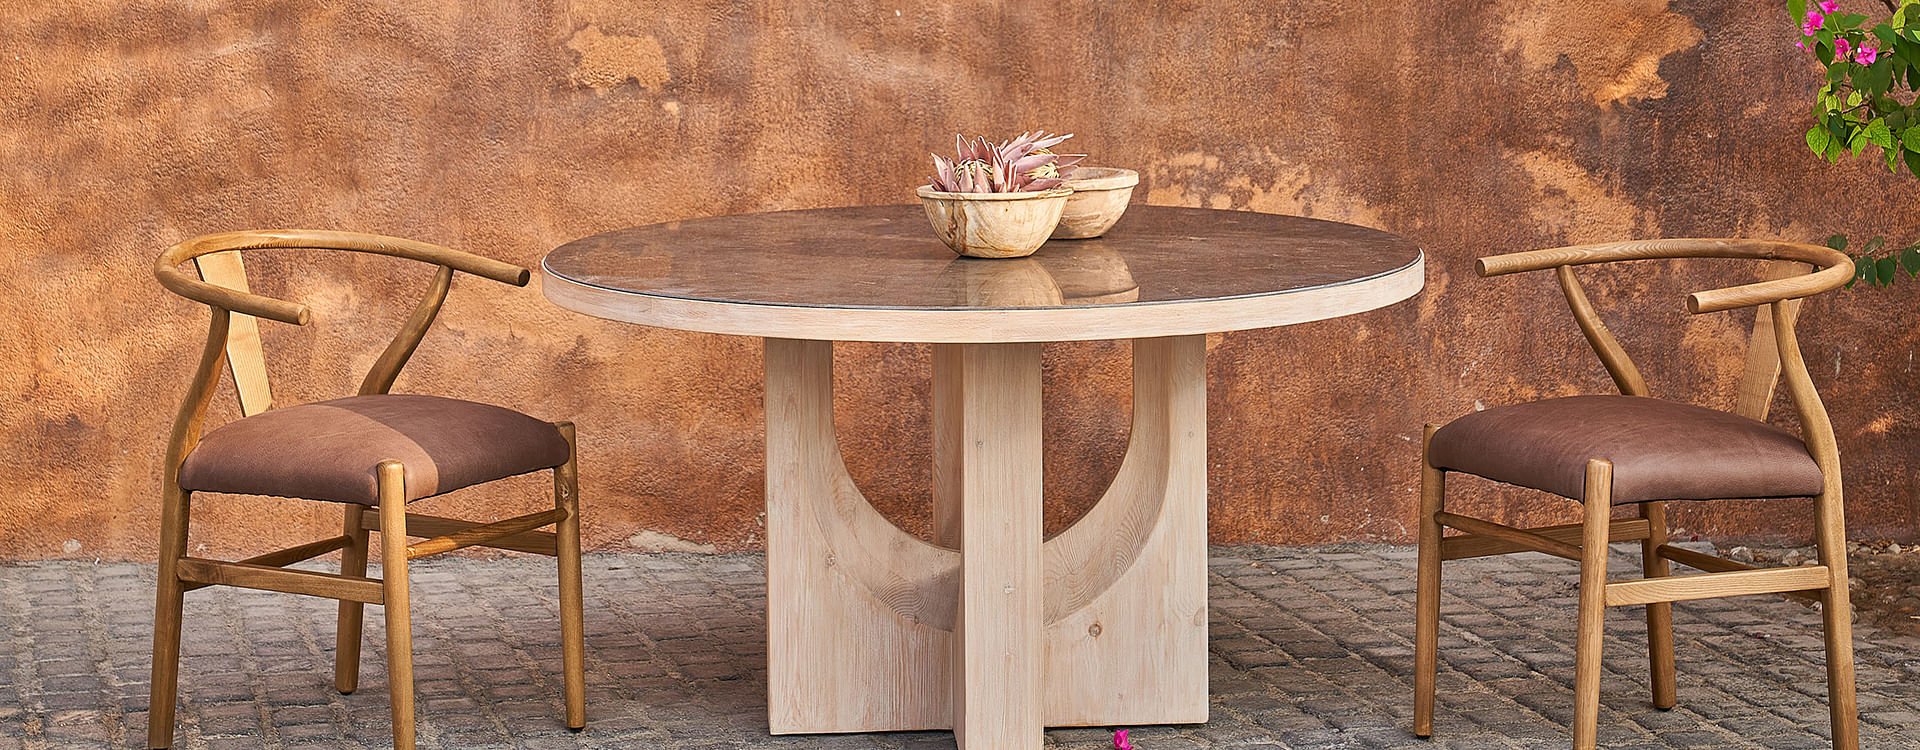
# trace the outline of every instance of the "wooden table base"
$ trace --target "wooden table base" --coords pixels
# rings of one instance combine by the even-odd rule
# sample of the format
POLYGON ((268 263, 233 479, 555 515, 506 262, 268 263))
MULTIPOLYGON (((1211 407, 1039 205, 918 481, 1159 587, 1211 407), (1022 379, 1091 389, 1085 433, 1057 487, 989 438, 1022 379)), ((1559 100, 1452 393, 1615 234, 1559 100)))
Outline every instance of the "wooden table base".
POLYGON ((962 748, 1039 748, 1044 726, 1198 723, 1207 720, 1205 533, 1205 337, 1193 335, 1134 341, 1134 421, 1128 453, 1100 503, 1067 530, 1042 542, 1040 344, 936 344, 934 370, 936 546, 900 531, 871 507, 845 471, 832 423, 831 342, 767 338, 766 365, 770 728, 774 734, 953 729, 962 748))

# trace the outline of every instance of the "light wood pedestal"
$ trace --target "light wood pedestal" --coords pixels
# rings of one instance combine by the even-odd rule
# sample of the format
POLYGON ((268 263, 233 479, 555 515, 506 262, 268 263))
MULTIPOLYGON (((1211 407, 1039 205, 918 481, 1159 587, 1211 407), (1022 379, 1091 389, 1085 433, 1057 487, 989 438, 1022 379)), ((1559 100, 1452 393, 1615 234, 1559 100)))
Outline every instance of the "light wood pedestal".
POLYGON ((902 532, 871 507, 846 473, 832 429, 831 342, 767 339, 766 357, 770 727, 775 734, 953 728, 964 747, 1039 748, 1043 726, 1194 723, 1207 720, 1205 541, 1205 355, 1202 335, 1134 341, 1135 415, 1131 443, 1118 474, 1097 506, 1053 539, 1041 540, 1040 344, 937 344, 934 368, 936 538, 933 545, 902 532))

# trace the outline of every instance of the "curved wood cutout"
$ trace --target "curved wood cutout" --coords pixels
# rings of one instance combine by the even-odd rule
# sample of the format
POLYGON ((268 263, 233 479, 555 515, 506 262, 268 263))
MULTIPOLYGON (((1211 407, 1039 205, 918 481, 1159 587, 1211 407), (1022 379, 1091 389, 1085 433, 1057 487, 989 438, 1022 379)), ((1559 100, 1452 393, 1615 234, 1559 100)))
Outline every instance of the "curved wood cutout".
POLYGON ((1045 545, 1047 596, 1045 618, 1049 624, 1079 610, 1103 593, 1135 563, 1153 530, 1159 525, 1167 495, 1172 439, 1171 400, 1174 396, 1174 339, 1142 339, 1133 341, 1133 420, 1128 449, 1112 483, 1095 506, 1045 545))
MULTIPOLYGON (((832 425, 831 342, 766 339, 770 725, 775 734, 949 728, 953 720, 954 631, 960 596, 960 554, 902 532, 870 505, 845 468, 832 425)), ((1042 545, 1042 717, 1048 726, 1196 722, 1206 718, 1205 453, 1205 348, 1202 336, 1135 340, 1135 421, 1126 458, 1100 502, 1075 524, 1042 545)), ((941 367, 962 362, 959 346, 935 353, 936 502, 956 502, 962 435, 947 433, 965 388, 941 367)), ((961 541, 956 524, 937 532, 953 543, 961 541)))

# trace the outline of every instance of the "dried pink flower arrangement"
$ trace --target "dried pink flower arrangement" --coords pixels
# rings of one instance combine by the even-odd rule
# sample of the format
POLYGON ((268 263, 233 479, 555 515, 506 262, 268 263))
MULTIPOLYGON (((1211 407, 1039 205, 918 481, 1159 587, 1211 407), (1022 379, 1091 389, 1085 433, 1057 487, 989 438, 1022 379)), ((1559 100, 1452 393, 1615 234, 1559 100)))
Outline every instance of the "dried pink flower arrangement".
POLYGON ((952 161, 933 154, 936 175, 928 181, 934 190, 955 193, 999 193, 1043 191, 1060 186, 1085 154, 1056 154, 1051 149, 1070 138, 1073 134, 1051 135, 1043 131, 1034 131, 994 146, 981 136, 970 142, 961 135, 956 134, 956 158, 952 161))

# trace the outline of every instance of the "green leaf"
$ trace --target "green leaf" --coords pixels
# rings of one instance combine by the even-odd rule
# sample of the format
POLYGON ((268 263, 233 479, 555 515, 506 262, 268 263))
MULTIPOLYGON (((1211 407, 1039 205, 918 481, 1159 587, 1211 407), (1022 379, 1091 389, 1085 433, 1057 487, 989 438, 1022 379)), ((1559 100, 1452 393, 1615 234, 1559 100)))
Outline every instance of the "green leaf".
POLYGON ((1901 141, 1908 151, 1920 152, 1920 126, 1911 126, 1902 132, 1901 137, 1901 141))
POLYGON ((1884 286, 1892 283, 1896 279, 1897 265, 1897 259, 1889 256, 1880 258, 1873 264, 1876 268, 1876 285, 1884 286))
POLYGON ((1788 11, 1791 21, 1797 25, 1805 18, 1806 0, 1789 0, 1788 5, 1788 11))
POLYGON ((1876 118, 1863 131, 1866 140, 1885 149, 1895 148, 1895 142, 1891 131, 1884 118, 1876 118))
POLYGON ((1880 55, 1872 65, 1867 68, 1868 73, 1865 77, 1871 92, 1876 95, 1883 94, 1887 92, 1891 85, 1892 70, 1894 61, 1893 57, 1889 55, 1880 55))
POLYGON ((1816 125, 1806 132, 1806 142, 1811 151, 1817 155, 1825 156, 1832 138, 1827 128, 1816 125))
POLYGON ((1920 245, 1915 245, 1902 249, 1899 254, 1900 264, 1909 274, 1909 278, 1920 277, 1920 245))
POLYGON ((1850 288, 1856 283, 1863 280, 1869 280, 1873 278, 1874 270, 1874 266, 1869 259, 1862 256, 1852 258, 1855 271, 1853 278, 1845 285, 1850 288))
POLYGON ((1901 153, 1910 174, 1916 177, 1920 177, 1920 153, 1912 150, 1903 150, 1901 153))
POLYGON ((1893 49, 1898 42, 1899 38, 1897 34, 1892 27, 1885 23, 1874 26, 1872 32, 1875 37, 1880 40, 1881 44, 1879 46, 1883 49, 1893 49))
POLYGON ((1847 148, 1851 153, 1851 155, 1857 157, 1861 154, 1868 143, 1864 130, 1857 130, 1853 135, 1847 144, 1847 148))
POLYGON ((1829 247, 1837 251, 1844 252, 1848 246, 1849 241, 1846 235, 1836 233, 1828 237, 1825 244, 1829 247))
POLYGON ((1868 16, 1861 14, 1845 14, 1837 17, 1833 16, 1828 16, 1828 23, 1832 24, 1837 23, 1839 29, 1852 29, 1856 28, 1867 20, 1868 16))

